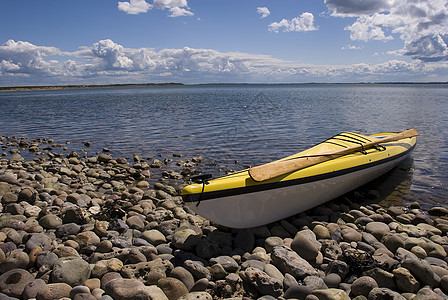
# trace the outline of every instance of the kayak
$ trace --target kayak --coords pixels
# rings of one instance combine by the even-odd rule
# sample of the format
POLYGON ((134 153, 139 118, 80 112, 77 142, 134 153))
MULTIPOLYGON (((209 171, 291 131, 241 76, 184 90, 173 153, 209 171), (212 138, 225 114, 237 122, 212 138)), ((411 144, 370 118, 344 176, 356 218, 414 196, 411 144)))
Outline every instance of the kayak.
POLYGON ((330 138, 319 144, 306 150, 271 163, 250 169, 244 170, 215 179, 210 179, 211 176, 203 175, 193 178, 195 182, 185 187, 182 192, 183 202, 196 213, 218 224, 232 228, 249 228, 263 225, 286 218, 336 198, 386 173, 395 167, 410 154, 416 144, 416 136, 400 138, 397 133, 387 132, 368 136, 350 132, 344 132, 330 138), (273 178, 254 180, 256 168, 260 168, 265 172, 278 171, 281 165, 289 165, 297 161, 324 158, 316 163, 289 171, 287 170, 280 175, 274 172, 273 178))

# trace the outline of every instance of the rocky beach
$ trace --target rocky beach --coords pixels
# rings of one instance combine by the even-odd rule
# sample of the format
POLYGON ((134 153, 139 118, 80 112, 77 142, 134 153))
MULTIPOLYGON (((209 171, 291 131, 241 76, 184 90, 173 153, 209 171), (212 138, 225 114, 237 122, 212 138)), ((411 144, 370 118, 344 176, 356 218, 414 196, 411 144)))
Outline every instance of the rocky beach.
MULTIPOLYGON (((173 153, 172 157, 142 158, 134 154, 129 157, 115 157, 106 150, 89 156, 86 151, 75 152, 70 149, 70 142, 57 142, 50 139, 28 140, 24 138, 2 136, 0 140, 3 152, 0 161, 0 299, 114 299, 118 300, 137 299, 308 299, 448 299, 448 209, 436 206, 425 212, 416 201, 408 207, 398 206, 385 207, 363 201, 378 196, 374 189, 366 193, 355 192, 292 217, 256 228, 236 230, 220 226, 194 213, 183 205, 180 191, 191 175, 199 173, 205 158, 173 153)), ((91 145, 84 142, 86 149, 91 145)))

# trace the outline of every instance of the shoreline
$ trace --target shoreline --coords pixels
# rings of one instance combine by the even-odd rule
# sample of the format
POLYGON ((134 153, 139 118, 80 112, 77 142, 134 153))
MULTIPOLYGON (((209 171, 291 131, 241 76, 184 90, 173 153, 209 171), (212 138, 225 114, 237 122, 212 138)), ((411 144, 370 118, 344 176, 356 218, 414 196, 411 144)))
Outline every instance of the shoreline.
POLYGON ((294 85, 337 85, 335 86, 342 85, 448 85, 448 82, 365 82, 339 83, 310 82, 306 83, 203 83, 195 84, 173 83, 147 83, 125 84, 115 84, 93 85, 69 85, 35 86, 22 86, 4 87, 0 87, 0 92, 5 91, 28 91, 51 90, 74 89, 103 88, 132 87, 154 87, 161 86, 159 87, 168 86, 211 86, 215 85, 217 86, 234 85, 245 86, 252 85, 256 86, 263 85, 283 85, 287 86, 294 85))
POLYGON ((204 159, 183 154, 153 159, 113 157, 105 149, 93 157, 70 151, 70 142, 58 143, 50 139, 31 140, 0 136, 3 153, 0 164, 0 292, 12 297, 45 299, 82 297, 86 299, 181 299, 308 299, 378 299, 382 297, 409 299, 424 297, 439 299, 448 298, 448 209, 436 206, 425 212, 416 201, 408 207, 399 206, 383 207, 377 204, 367 204, 358 198, 375 196, 375 191, 365 195, 351 193, 292 217, 255 228, 238 230, 219 226, 195 214, 183 205, 179 192, 188 177, 200 171, 204 159), (24 152, 32 154, 33 160, 24 160, 24 152), (64 153, 57 152, 64 147, 64 153))
POLYGON ((141 84, 121 84, 99 85, 76 85, 54 86, 28 86, 6 87, 0 87, 0 91, 27 91, 46 90, 50 90, 73 89, 77 89, 100 88, 105 88, 128 87, 141 87, 164 86, 182 86, 185 84, 179 83, 145 83, 141 84))

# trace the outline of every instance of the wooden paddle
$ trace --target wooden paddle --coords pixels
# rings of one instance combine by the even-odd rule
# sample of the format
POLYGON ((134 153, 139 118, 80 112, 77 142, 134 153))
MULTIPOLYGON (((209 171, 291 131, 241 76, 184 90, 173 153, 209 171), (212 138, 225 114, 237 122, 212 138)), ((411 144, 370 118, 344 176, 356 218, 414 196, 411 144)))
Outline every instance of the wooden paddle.
POLYGON ((322 153, 315 156, 305 157, 299 157, 287 160, 277 161, 254 167, 249 169, 249 175, 253 180, 258 182, 268 180, 272 178, 292 172, 327 161, 362 150, 367 149, 380 144, 417 136, 420 134, 414 129, 411 129, 366 143, 325 153, 322 153))

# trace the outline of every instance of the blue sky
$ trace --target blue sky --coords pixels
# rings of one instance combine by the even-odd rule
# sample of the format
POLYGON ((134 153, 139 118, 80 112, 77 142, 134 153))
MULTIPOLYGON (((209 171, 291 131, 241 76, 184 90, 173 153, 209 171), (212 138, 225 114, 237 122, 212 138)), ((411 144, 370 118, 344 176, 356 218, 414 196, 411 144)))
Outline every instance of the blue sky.
POLYGON ((162 0, 115 1, 111 0, 1 0, 0 8, 0 86, 169 82, 196 83, 230 82, 259 83, 346 82, 422 81, 448 81, 448 0, 417 1, 413 0, 162 0))

